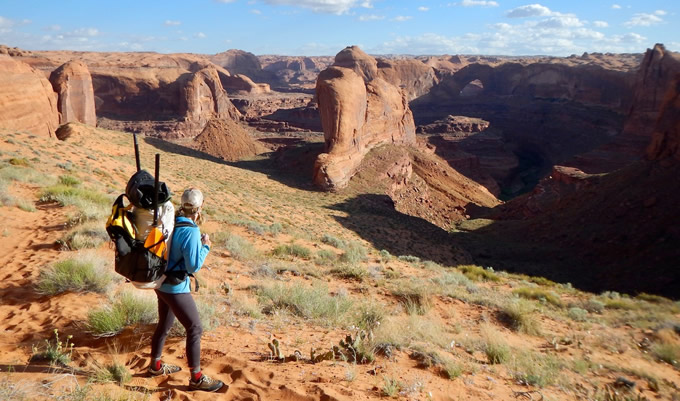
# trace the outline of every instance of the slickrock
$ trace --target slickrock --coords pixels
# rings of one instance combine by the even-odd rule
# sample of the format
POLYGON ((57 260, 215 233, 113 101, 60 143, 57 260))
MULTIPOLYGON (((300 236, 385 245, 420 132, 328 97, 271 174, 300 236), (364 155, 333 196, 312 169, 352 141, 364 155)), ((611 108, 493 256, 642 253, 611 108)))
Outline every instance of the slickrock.
POLYGON ((367 152, 371 149, 382 144, 392 143, 399 144, 415 144, 415 126, 405 93, 395 86, 377 76, 377 61, 356 47, 348 47, 339 53, 336 59, 337 64, 323 71, 319 76, 316 87, 318 106, 325 138, 325 152, 318 156, 314 169, 314 182, 325 189, 336 190, 345 187, 367 152))
POLYGON ((0 128, 6 129, 30 131, 38 135, 52 136, 59 125, 59 115, 57 109, 57 96, 54 92, 50 83, 44 75, 22 62, 16 61, 6 54, 0 54, 0 128))
POLYGON ((50 80, 54 89, 58 95, 58 109, 60 113, 60 123, 77 122, 93 126, 96 126, 97 121, 96 117, 94 95, 92 80, 88 67, 81 61, 74 60, 63 65, 51 73, 50 80))
POLYGON ((652 136, 652 140, 647 150, 646 155, 649 160, 662 160, 673 157, 676 161, 680 161, 680 74, 677 74, 673 83, 670 85, 665 97, 665 100, 661 108, 659 118, 652 136))

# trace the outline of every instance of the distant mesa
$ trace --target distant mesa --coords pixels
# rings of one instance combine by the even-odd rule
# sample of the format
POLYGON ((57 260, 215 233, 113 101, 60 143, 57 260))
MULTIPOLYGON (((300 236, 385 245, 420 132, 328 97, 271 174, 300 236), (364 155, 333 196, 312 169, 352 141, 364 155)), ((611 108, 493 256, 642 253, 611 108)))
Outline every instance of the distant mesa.
POLYGON ((314 167, 314 183, 328 190, 337 190, 345 187, 368 151, 382 144, 415 144, 415 126, 406 95, 401 89, 378 76, 377 61, 357 47, 353 46, 345 49, 336 55, 336 64, 321 72, 317 80, 316 95, 325 141, 325 151, 318 157, 314 167))

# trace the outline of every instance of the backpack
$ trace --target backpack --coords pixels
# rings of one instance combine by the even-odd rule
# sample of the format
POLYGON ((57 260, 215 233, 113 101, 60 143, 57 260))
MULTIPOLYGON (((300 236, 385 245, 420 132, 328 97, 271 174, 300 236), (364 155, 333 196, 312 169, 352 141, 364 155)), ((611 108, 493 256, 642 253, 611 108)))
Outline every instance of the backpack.
MULTIPOLYGON (((145 170, 139 170, 130 178, 127 184, 125 192, 130 202, 136 207, 146 209, 153 209, 154 205, 155 179, 150 173, 145 170)), ((166 182, 159 182, 158 205, 163 204, 171 198, 171 192, 165 183, 166 182)))
POLYGON ((161 236, 157 242, 151 243, 135 239, 136 235, 136 229, 131 218, 131 209, 134 205, 130 202, 126 207, 123 200, 128 196, 122 193, 113 203, 111 214, 106 223, 106 230, 114 245, 115 253, 115 271, 130 281, 141 283, 154 283, 159 281, 164 274, 167 263, 165 236, 161 236))

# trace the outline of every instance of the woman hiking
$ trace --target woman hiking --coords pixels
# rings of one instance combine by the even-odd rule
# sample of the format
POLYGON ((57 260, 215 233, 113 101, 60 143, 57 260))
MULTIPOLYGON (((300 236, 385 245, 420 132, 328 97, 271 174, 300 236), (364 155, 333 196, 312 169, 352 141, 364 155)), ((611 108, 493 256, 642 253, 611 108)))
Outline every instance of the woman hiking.
POLYGON ((161 359, 162 350, 169 331, 176 316, 186 331, 186 352, 190 373, 189 390, 199 390, 211 392, 219 390, 223 385, 222 381, 212 379, 200 371, 200 346, 202 327, 196 305, 190 291, 191 284, 189 274, 197 272, 201 268, 210 248, 211 242, 207 233, 202 236, 196 223, 202 221, 201 213, 204 199, 201 191, 195 188, 191 188, 184 191, 175 224, 175 228, 171 238, 166 280, 160 288, 155 290, 158 300, 159 321, 152 338, 151 361, 148 372, 151 376, 168 375, 182 370, 179 366, 163 363, 161 359))

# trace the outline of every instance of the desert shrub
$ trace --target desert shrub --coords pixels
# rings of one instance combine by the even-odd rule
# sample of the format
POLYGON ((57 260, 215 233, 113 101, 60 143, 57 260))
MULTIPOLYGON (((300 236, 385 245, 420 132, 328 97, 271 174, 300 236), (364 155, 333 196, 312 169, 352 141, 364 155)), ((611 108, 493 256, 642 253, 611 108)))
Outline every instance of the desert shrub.
POLYGON ((634 310, 639 309, 640 306, 633 301, 629 299, 625 298, 605 298, 604 301, 605 308, 609 309, 624 310, 634 310))
POLYGON ((82 181, 76 177, 69 175, 63 175, 59 177, 59 183, 65 186, 71 187, 75 187, 81 184, 82 181))
POLYGON ((98 383, 103 383, 112 382, 120 385, 124 385, 132 380, 132 374, 123 363, 114 360, 110 363, 98 367, 95 371, 93 376, 93 380, 98 383))
POLYGON ((58 202, 61 206, 74 205, 78 206, 84 201, 99 205, 110 206, 112 202, 109 196, 93 190, 61 184, 56 185, 45 188, 41 191, 40 198, 41 201, 53 201, 58 202))
POLYGON ((332 296, 324 285, 316 284, 311 287, 306 287, 300 284, 289 285, 275 284, 273 285, 259 288, 256 293, 265 313, 270 313, 275 310, 285 310, 296 316, 316 321, 319 323, 334 326, 345 321, 348 313, 354 306, 352 300, 345 296, 332 296))
POLYGON ((588 312, 587 310, 577 307, 573 307, 568 310, 568 317, 575 321, 583 322, 587 320, 588 312))
POLYGON ((659 360, 667 363, 675 367, 680 367, 680 345, 671 343, 660 343, 652 345, 652 352, 655 357, 659 360))
POLYGON ((383 377, 382 394, 387 397, 394 398, 398 395, 404 385, 396 379, 388 377, 383 377))
POLYGON ((126 326, 138 324, 148 324, 154 322, 157 318, 157 304, 155 298, 148 296, 140 296, 135 293, 126 291, 119 294, 110 305, 91 311, 88 315, 88 319, 87 323, 88 329, 92 334, 99 336, 109 336, 114 335, 122 331, 126 326))
POLYGON ((283 231, 283 226, 279 223, 273 223, 270 225, 263 224, 255 221, 249 220, 234 217, 230 217, 227 221, 232 224, 244 227, 249 231, 256 234, 260 235, 264 235, 266 233, 276 235, 283 231))
POLYGON ((475 265, 461 265, 456 267, 466 276, 471 280, 476 281, 492 281, 496 282, 500 281, 500 277, 494 273, 492 269, 484 269, 483 267, 475 265))
POLYGON ((365 248, 359 242, 355 241, 351 241, 343 247, 344 251, 340 256, 340 261, 344 263, 356 264, 362 261, 366 258, 367 252, 365 248))
POLYGON ((345 242, 342 240, 336 237, 332 236, 328 234, 324 234, 321 239, 321 242, 332 246, 339 249, 343 249, 345 246, 345 242))
POLYGON ((54 329, 54 341, 46 338, 45 343, 42 347, 34 345, 32 347, 32 352, 31 361, 47 361, 51 364, 65 366, 67 366, 71 361, 74 344, 70 341, 72 337, 71 335, 67 336, 65 342, 60 341, 59 337, 59 333, 57 329, 54 329))
POLYGON ((400 255, 399 257, 398 255, 398 260, 413 264, 416 263, 420 263, 421 261, 421 259, 419 257, 411 255, 400 255))
POLYGON ((660 296, 652 294, 644 293, 640 293, 634 298, 656 304, 671 304, 672 302, 670 299, 660 296))
POLYGON ((55 180, 54 176, 48 175, 31 168, 20 166, 5 165, 5 166, 0 167, 0 180, 7 181, 14 181, 25 182, 43 186, 51 185, 55 180))
POLYGON ((432 289, 428 287, 425 282, 418 280, 411 280, 409 281, 401 282, 391 292, 404 307, 409 314, 414 314, 423 315, 428 311, 431 305, 430 298, 432 294, 432 289))
POLYGON ((459 271, 455 270, 449 270, 436 277, 432 278, 432 282, 437 285, 444 288, 451 286, 468 286, 472 284, 469 278, 459 271))
POLYGON ((513 330, 530 335, 540 335, 541 331, 540 324, 534 314, 534 307, 531 302, 521 299, 517 299, 508 303, 501 311, 501 316, 509 325, 513 330))
POLYGON ((563 366, 559 359, 552 355, 548 354, 539 354, 527 351, 523 351, 514 354, 514 356, 508 365, 510 371, 513 377, 522 384, 543 387, 548 386, 555 383, 558 378, 563 366))
POLYGON ((481 327, 482 343, 482 350, 486 355, 490 364, 501 364, 507 361, 511 354, 511 350, 508 344, 506 343, 501 334, 488 324, 481 327))
POLYGON ((424 350, 417 346, 410 354, 409 357, 418 362, 417 367, 422 368, 429 368, 433 367, 437 369, 442 376, 452 380, 460 376, 463 371, 462 367, 447 357, 443 357, 435 351, 428 351, 424 350))
POLYGON ((337 257, 335 253, 331 251, 324 249, 318 250, 315 259, 315 263, 316 263, 320 265, 330 265, 334 263, 336 261, 337 257))
POLYGON ((563 305, 559 295, 551 291, 548 291, 538 288, 523 287, 513 290, 513 294, 514 294, 522 298, 529 299, 538 300, 542 302, 546 302, 553 305, 558 307, 562 307, 563 305))
POLYGON ((26 199, 18 199, 16 203, 16 206, 20 209, 27 212, 34 212, 37 210, 33 202, 25 200, 26 199))
POLYGON ((220 232, 215 234, 215 243, 216 243, 225 248, 230 252, 231 256, 240 261, 244 261, 256 259, 259 257, 259 253, 253 245, 247 240, 237 235, 226 232, 220 232))
POLYGON ((589 312, 591 313, 595 313, 600 314, 604 312, 605 308, 605 304, 602 302, 596 299, 589 299, 588 301, 584 303, 583 308, 589 312))
POLYGON ((69 291, 78 292, 88 292, 105 293, 109 285, 113 283, 116 278, 107 267, 108 262, 102 258, 93 254, 80 254, 72 258, 58 262, 47 268, 41 271, 37 281, 36 288, 39 293, 49 295, 53 295, 69 291))
POLYGON ((73 250, 96 248, 101 244, 109 241, 109 236, 101 223, 97 222, 86 223, 86 225, 77 227, 72 230, 60 240, 68 249, 73 250))
POLYGON ((355 320, 355 325, 359 328, 368 332, 377 328, 384 320, 386 316, 386 312, 382 306, 376 302, 365 302, 358 305, 355 309, 356 313, 355 320))
POLYGON ((359 265, 341 265, 341 266, 331 269, 330 273, 340 278, 362 282, 368 275, 368 271, 359 265))
POLYGON ((294 258, 309 259, 311 256, 311 251, 307 248, 301 245, 297 244, 284 244, 276 247, 272 252, 274 256, 282 257, 283 256, 289 256, 294 258))
POLYGON ((389 251, 388 251, 384 249, 380 251, 379 254, 381 261, 386 262, 388 262, 392 260, 392 256, 389 251))

